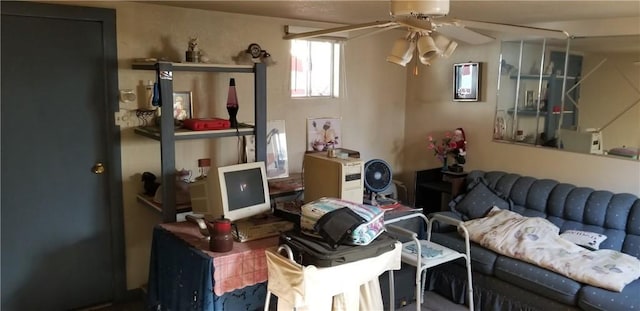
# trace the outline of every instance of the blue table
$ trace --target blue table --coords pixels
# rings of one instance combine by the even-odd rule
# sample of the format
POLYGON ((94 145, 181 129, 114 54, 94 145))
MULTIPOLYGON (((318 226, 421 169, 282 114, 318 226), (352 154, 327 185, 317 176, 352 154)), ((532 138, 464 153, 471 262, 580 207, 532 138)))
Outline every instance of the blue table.
MULTIPOLYGON (((154 227, 150 261, 147 307, 151 310, 156 310, 159 305, 159 310, 198 310, 217 311, 254 310, 263 308, 266 295, 266 285, 265 281, 217 296, 213 290, 215 285, 213 258, 210 252, 206 252, 183 239, 163 226, 169 227, 174 224, 159 225, 154 227)), ((277 238, 271 238, 266 244, 277 245, 277 238)), ((185 223, 181 226, 193 226, 194 237, 198 232, 193 224, 185 223)), ((199 245, 208 245, 205 241, 199 245)))
MULTIPOLYGON (((274 237, 242 243, 234 243, 234 251, 229 253, 213 253, 208 251, 208 242, 203 240, 195 224, 187 222, 156 225, 153 234, 150 261, 147 304, 149 310, 192 310, 215 311, 256 310, 263 308, 266 296, 266 260, 265 258, 264 276, 261 281, 218 295, 214 291, 217 281, 215 275, 214 258, 217 263, 241 249, 255 249, 255 253, 262 256, 266 247, 277 246, 278 237, 274 237)), ((404 207, 385 213, 385 219, 391 219, 411 213, 421 212, 404 207)), ((381 282, 383 288, 387 282, 381 282)), ((387 291, 383 289, 383 295, 387 291)), ((407 224, 409 228, 413 225, 407 224)))

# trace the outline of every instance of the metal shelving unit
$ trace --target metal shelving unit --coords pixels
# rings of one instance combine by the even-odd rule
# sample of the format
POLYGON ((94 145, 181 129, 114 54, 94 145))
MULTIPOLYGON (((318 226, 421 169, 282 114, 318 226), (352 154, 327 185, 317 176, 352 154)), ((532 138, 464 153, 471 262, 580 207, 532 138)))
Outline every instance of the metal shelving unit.
MULTIPOLYGON (((205 139, 251 135, 255 135, 256 161, 266 161, 266 155, 266 65, 259 63, 250 66, 242 65, 186 63, 156 62, 154 63, 132 63, 132 69, 141 70, 155 70, 159 84, 160 98, 166 98, 173 99, 173 71, 205 72, 224 72, 253 74, 255 91, 254 98, 254 126, 242 126, 237 129, 233 129, 210 131, 192 131, 173 128, 173 104, 162 104, 161 109, 160 128, 145 127, 135 128, 134 133, 159 141, 161 148, 161 183, 166 186, 175 183, 175 140, 205 139)), ((176 204, 176 195, 174 187, 162 187, 163 204, 151 204, 150 207, 161 211, 163 222, 175 222, 177 209, 176 204)), ((142 200, 138 200, 148 206, 148 200, 142 200)))

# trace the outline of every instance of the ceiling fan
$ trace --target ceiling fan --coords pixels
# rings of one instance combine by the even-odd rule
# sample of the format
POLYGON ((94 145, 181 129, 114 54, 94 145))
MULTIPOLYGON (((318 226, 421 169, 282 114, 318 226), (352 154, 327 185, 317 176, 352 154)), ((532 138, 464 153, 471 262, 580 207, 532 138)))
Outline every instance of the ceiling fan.
POLYGON ((421 63, 428 65, 437 57, 449 57, 457 47, 459 41, 474 45, 488 43, 496 39, 492 36, 472 30, 473 29, 485 30, 503 33, 513 33, 523 37, 531 37, 565 39, 570 35, 563 31, 524 26, 487 22, 455 19, 446 17, 449 12, 449 0, 419 0, 415 1, 397 0, 390 0, 390 14, 393 19, 386 21, 377 21, 328 29, 299 33, 291 33, 286 29, 284 39, 304 39, 354 31, 369 30, 369 32, 348 38, 349 40, 374 34, 391 29, 406 28, 407 32, 402 38, 396 40, 387 61, 404 66, 411 60, 415 50, 421 63))

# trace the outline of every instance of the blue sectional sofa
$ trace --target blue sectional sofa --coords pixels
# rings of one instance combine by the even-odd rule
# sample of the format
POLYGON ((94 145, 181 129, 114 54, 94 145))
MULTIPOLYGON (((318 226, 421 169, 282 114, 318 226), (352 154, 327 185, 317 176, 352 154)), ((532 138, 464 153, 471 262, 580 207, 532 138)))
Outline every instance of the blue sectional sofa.
MULTIPOLYGON (((465 178, 468 186, 482 179, 488 186, 512 202, 510 209, 525 216, 543 217, 559 227, 561 232, 572 229, 604 234, 608 237, 600 245, 600 249, 612 249, 640 258, 640 198, 630 194, 620 194, 567 184, 548 179, 539 179, 498 171, 473 171, 465 178)), ((583 284, 549 270, 515 259, 500 255, 473 242, 471 248, 475 306, 477 310, 640 310, 640 278, 625 286, 622 292, 615 292, 583 284)), ((427 290, 432 290, 459 303, 465 303, 466 272, 463 263, 456 262, 431 269, 428 275, 427 290)), ((456 231, 442 226, 432 237, 433 241, 460 251, 464 251, 464 241, 456 231)), ((452 211, 443 213, 453 217, 462 218, 461 214, 452 211)), ((455 204, 455 199, 451 204, 455 210, 455 204)))

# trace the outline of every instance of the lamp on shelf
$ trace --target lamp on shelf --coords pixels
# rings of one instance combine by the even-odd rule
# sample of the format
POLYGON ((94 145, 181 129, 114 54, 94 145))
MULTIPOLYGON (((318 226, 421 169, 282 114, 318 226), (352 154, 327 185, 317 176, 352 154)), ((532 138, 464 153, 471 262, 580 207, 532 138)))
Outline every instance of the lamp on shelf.
POLYGON ((263 63, 268 66, 276 64, 272 57, 270 53, 263 49, 256 43, 251 43, 246 50, 241 50, 238 54, 234 59, 237 63, 242 64, 263 63))

